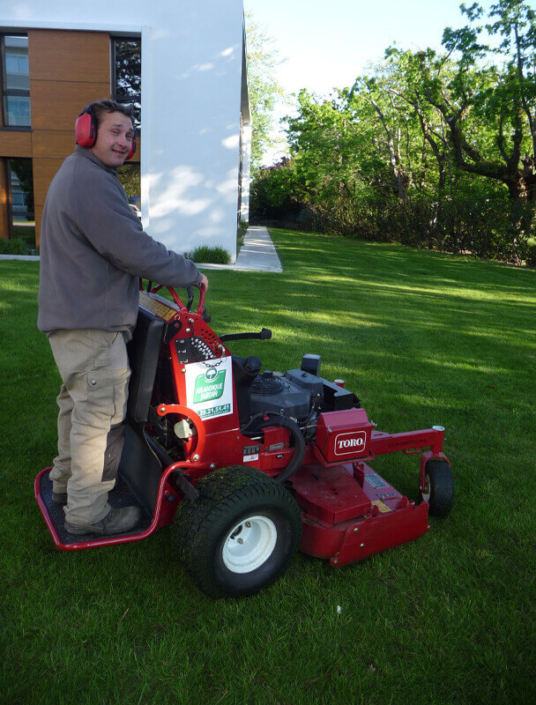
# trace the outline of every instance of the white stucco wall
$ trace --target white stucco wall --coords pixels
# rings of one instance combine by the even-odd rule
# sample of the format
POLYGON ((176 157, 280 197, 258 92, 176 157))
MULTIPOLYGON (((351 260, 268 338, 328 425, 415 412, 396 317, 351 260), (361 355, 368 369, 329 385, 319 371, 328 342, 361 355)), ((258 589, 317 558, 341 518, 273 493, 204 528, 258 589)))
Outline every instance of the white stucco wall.
POLYGON ((0 28, 36 28, 75 29, 142 34, 142 212, 144 226, 151 235, 176 251, 193 250, 197 245, 220 246, 230 251, 233 261, 236 255, 236 232, 239 189, 239 161, 243 34, 243 0, 131 0, 94 0, 90 3, 76 3, 71 0, 22 0, 0 6, 0 28))

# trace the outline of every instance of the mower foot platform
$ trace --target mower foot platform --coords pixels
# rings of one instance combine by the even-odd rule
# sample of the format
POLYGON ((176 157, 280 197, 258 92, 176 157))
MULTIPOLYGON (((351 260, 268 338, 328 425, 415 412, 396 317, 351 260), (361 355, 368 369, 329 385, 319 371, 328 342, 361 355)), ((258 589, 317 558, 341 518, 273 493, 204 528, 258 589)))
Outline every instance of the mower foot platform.
POLYGON ((70 534, 65 528, 65 515, 62 506, 52 502, 52 482, 49 477, 50 467, 39 474, 36 480, 36 494, 41 511, 51 532, 57 547, 63 550, 77 550, 81 548, 91 548, 101 545, 107 545, 135 540, 135 536, 145 537, 153 519, 131 492, 124 481, 119 480, 116 487, 109 494, 108 501, 112 508, 119 508, 127 506, 138 506, 142 511, 143 515, 141 521, 135 529, 127 533, 113 536, 99 536, 94 534, 80 535, 70 534))

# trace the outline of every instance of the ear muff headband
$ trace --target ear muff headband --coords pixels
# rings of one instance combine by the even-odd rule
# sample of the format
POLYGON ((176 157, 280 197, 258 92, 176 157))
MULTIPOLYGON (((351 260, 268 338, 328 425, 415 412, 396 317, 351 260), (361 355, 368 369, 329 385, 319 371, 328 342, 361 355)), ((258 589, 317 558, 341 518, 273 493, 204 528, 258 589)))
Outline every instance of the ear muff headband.
MULTIPOLYGON (((96 118, 92 110, 92 104, 86 106, 75 122, 75 138, 76 144, 86 148, 92 147, 96 143, 98 126, 96 118)), ((127 160, 132 158, 136 151, 136 139, 134 135, 132 142, 130 151, 126 158, 127 160)))

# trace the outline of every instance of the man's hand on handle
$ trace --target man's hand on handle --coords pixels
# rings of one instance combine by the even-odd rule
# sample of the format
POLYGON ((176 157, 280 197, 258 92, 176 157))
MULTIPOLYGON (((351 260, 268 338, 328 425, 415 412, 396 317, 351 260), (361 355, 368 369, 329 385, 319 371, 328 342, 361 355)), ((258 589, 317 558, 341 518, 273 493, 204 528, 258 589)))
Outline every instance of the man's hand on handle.
POLYGON ((208 286, 209 286, 207 277, 203 274, 202 273, 202 278, 200 282, 199 283, 201 287, 206 291, 204 292, 208 291, 208 286))

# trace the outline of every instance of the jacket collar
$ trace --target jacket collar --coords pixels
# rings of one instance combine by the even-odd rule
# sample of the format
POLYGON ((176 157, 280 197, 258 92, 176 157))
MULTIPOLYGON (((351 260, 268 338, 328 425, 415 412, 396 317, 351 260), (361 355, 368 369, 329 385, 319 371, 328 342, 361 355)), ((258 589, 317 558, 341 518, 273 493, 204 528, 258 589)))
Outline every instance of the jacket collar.
POLYGON ((111 174, 117 176, 117 171, 115 168, 107 166, 100 160, 88 149, 79 145, 76 145, 74 154, 88 159, 94 163, 101 168, 105 170, 111 174))

